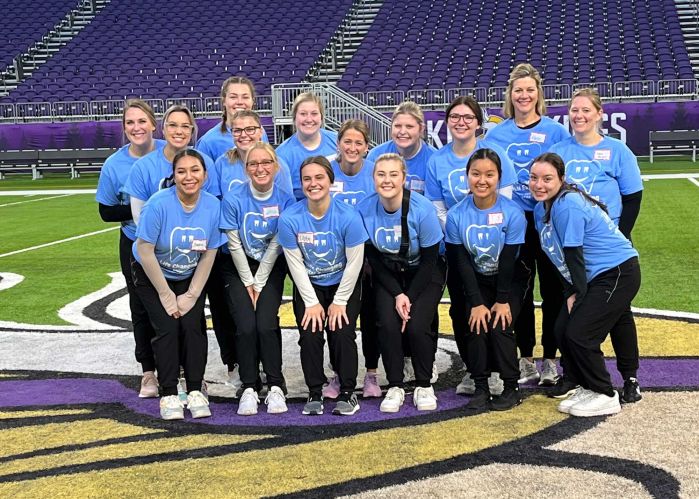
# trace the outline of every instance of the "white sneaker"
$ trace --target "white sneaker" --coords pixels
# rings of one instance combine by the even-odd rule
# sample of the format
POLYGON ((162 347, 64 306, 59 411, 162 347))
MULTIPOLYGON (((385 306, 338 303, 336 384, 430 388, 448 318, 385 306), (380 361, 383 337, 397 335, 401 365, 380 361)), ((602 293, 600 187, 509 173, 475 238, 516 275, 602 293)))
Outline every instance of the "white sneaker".
POLYGON ((413 395, 413 401, 416 408, 420 411, 436 410, 437 406, 437 398, 434 393, 434 390, 432 386, 428 387, 419 387, 415 388, 413 395))
POLYGON ((594 393, 582 387, 578 387, 573 393, 558 404, 557 410, 562 413, 569 414, 572 406, 594 393))
POLYGON ((259 398, 257 392, 252 388, 246 388, 240 398, 237 414, 245 416, 253 415, 257 414, 258 410, 259 398))
POLYGON ((184 406, 178 396, 174 395, 167 396, 161 397, 160 402, 160 415, 163 420, 180 420, 184 419, 184 406))
POLYGON ((288 410, 286 403, 286 399, 282 389, 277 386, 272 386, 265 400, 265 404, 267 405, 267 413, 273 414, 277 414, 287 412, 288 410))
POLYGON ((500 376, 498 372, 492 372, 488 380, 489 390, 492 396, 500 396, 504 390, 504 383, 500 376))
POLYGON ((187 409, 191 412, 192 418, 197 418, 210 417, 211 415, 208 398, 200 391, 193 391, 188 394, 187 401, 187 409))
POLYGON ((242 386, 242 381, 240 377, 238 364, 235 364, 233 370, 228 372, 228 378, 224 385, 233 387, 237 392, 242 386))
POLYGON ((554 386, 558 378, 558 373, 556 363, 554 360, 548 359, 543 359, 542 366, 539 383, 537 383, 541 386, 554 386))
POLYGON ((457 385, 456 390, 456 395, 471 395, 475 393, 475 383, 471 376, 469 372, 466 372, 461 382, 457 385))
POLYGON ((399 387, 393 387, 389 388, 386 395, 380 405, 380 411, 388 413, 394 413, 398 412, 404 401, 405 393, 404 389, 399 387))
POLYGON ((592 392, 592 394, 577 403, 570 408, 570 415, 581 417, 589 417, 616 414, 621 411, 621 407, 618 395, 615 391, 611 397, 603 393, 592 392))
POLYGON ((412 363, 412 357, 404 357, 404 368, 403 372, 404 374, 403 381, 407 383, 415 380, 415 375, 412 363))
POLYGON ((517 381, 521 384, 526 383, 529 381, 534 381, 539 380, 540 374, 537 368, 536 363, 529 360, 523 357, 519 361, 520 379, 517 381))

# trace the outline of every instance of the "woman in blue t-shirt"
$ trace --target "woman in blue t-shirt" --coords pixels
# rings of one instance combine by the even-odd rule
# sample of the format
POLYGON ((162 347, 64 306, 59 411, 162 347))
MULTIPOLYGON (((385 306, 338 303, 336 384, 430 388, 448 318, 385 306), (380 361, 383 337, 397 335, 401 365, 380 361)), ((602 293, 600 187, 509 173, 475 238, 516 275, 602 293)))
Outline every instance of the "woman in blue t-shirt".
POLYGON ((513 324, 519 313, 529 280, 529 271, 518 256, 525 237, 526 223, 522 209, 513 201, 497 192, 502 172, 500 155, 490 149, 478 149, 469 159, 466 170, 470 194, 448 211, 445 231, 450 270, 458 275, 463 283, 465 307, 461 312, 468 320, 468 331, 465 338, 466 355, 463 359, 475 383, 475 391, 467 407, 473 409, 507 410, 522 402, 518 386, 519 373, 513 324), (492 399, 487 379, 493 371, 499 372, 504 384, 504 389, 501 395, 492 399))
POLYGON ((156 334, 152 342, 161 394, 160 409, 161 417, 167 420, 184 418, 183 404, 177 393, 179 367, 183 365, 188 393, 186 405, 194 418, 211 416, 207 395, 201 391, 207 356, 207 337, 202 322, 205 295, 203 291, 218 248, 223 241, 219 229, 220 201, 202 189, 206 179, 206 164, 201 154, 191 149, 178 152, 173 159, 173 176, 174 186, 160 191, 151 197, 144 206, 137 230, 137 239, 133 246, 132 274, 136 290, 144 305, 156 334))
POLYGON ((130 267, 130 258, 132 246, 136 236, 136 224, 133 222, 129 197, 124 188, 130 169, 135 161, 156 149, 164 147, 164 142, 152 138, 157 126, 154 112, 146 102, 139 99, 129 99, 125 104, 122 119, 124 134, 129 143, 122 147, 108 158, 101 169, 96 194, 101 218, 106 222, 121 222, 122 226, 120 233, 119 250, 120 266, 125 279, 129 298, 129 305, 135 342, 135 358, 141 365, 143 374, 138 397, 147 398, 158 396, 158 385, 155 373, 155 361, 151 344, 151 340, 155 334, 149 322, 147 314, 134 288, 130 267))
POLYGON ((278 225, 278 234, 294 284, 293 306, 300 335, 301 361, 305 380, 309 390, 309 397, 302 414, 316 415, 324 413, 322 389, 326 380, 323 363, 324 332, 327 332, 331 354, 340 382, 340 392, 333 414, 350 415, 357 413, 359 406, 355 392, 358 358, 356 340, 356 321, 360 306, 361 286, 360 277, 364 258, 364 242, 368 239, 360 217, 355 209, 343 202, 334 200, 330 194, 330 188, 334 180, 334 173, 328 160, 322 156, 312 156, 303 162, 299 170, 302 188, 306 198, 290 207, 282 213, 278 225))
POLYGON ((278 220, 282 212, 295 201, 291 192, 278 187, 275 177, 280 173, 279 165, 274 149, 267 143, 258 142, 247 149, 245 166, 248 182, 238 185, 224 195, 221 211, 220 228, 227 233, 230 256, 223 260, 221 266, 229 308, 236 324, 235 340, 243 391, 238 408, 238 415, 257 415, 259 400, 257 388, 258 378, 258 364, 262 362, 268 386, 268 394, 265 400, 268 413, 282 413, 288 411, 285 400, 286 386, 282 371, 282 345, 278 314, 282 298, 287 267, 283 257, 279 258, 281 251, 277 235, 278 220))
MULTIPOLYGON (((640 210, 643 186, 637 159, 631 150, 621 141, 602 134, 601 129, 603 114, 602 102, 597 90, 589 88, 581 88, 574 93, 569 106, 569 119, 574 135, 553 146, 550 150, 561 157, 565 165, 566 181, 580 187, 583 191, 606 205, 610 217, 618 226, 622 234, 631 240, 631 234, 640 210)), ((617 368, 624 380, 622 402, 636 402, 642 398, 637 377, 639 362, 638 340, 635 328, 615 326, 610 333, 617 361, 617 368)), ((634 324, 630 309, 625 318, 619 324, 634 324)), ((557 394, 565 393, 565 386, 557 390, 557 394)))
POLYGON ((616 329, 626 336, 635 335, 635 326, 630 306, 640 287, 640 272, 637 252, 607 213, 604 205, 590 196, 583 190, 565 181, 565 166, 561 157, 554 153, 546 153, 536 158, 531 168, 530 187, 533 196, 538 202, 535 209, 535 220, 543 248, 564 279, 564 296, 567 304, 562 310, 555 327, 558 344, 562 354, 565 382, 571 387, 579 386, 570 397, 562 401, 558 407, 559 411, 582 417, 614 414, 620 411, 619 396, 612 386, 600 346, 610 330, 616 329), (625 319, 630 316, 630 323, 625 319))
POLYGON ((443 235, 431 203, 420 194, 405 189, 406 165, 402 157, 392 152, 378 156, 374 168, 374 178, 376 193, 363 200, 357 207, 369 236, 365 250, 371 267, 375 294, 374 305, 379 328, 378 339, 389 385, 388 391, 380 407, 381 412, 398 412, 404 401, 404 360, 403 341, 407 341, 410 350, 416 385, 412 400, 418 410, 436 410, 437 400, 431 382, 435 353, 436 331, 431 327, 442 294, 447 266, 438 254, 443 235))

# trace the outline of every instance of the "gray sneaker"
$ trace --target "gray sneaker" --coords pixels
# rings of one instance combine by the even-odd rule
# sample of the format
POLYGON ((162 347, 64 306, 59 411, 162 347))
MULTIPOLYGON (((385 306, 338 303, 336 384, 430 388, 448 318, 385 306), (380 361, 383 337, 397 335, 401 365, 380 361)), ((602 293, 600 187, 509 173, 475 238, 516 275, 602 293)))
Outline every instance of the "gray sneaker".
POLYGON ((309 398, 302 411, 302 415, 322 415, 324 407, 323 406, 323 399, 322 395, 318 394, 310 394, 309 398))
POLYGON ((456 395, 470 395, 474 394, 475 390, 475 384, 469 372, 466 372, 461 382, 457 385, 456 390, 456 395))
POLYGON ((354 393, 350 394, 346 393, 342 393, 335 407, 332 412, 333 415, 337 415, 348 416, 355 414, 360 408, 357 397, 354 393))
POLYGON ((554 386, 558 378, 558 373, 556 363, 554 360, 548 359, 544 359, 542 363, 542 368, 539 383, 537 383, 541 386, 554 386))
POLYGON ((538 369, 537 371, 536 363, 529 360, 525 358, 521 358, 519 362, 520 375, 520 379, 517 381, 521 384, 526 383, 530 381, 534 381, 539 380, 540 376, 538 369))
POLYGON ((488 380, 488 384, 491 395, 500 396, 504 390, 504 383, 500 376, 498 372, 492 372, 488 380))

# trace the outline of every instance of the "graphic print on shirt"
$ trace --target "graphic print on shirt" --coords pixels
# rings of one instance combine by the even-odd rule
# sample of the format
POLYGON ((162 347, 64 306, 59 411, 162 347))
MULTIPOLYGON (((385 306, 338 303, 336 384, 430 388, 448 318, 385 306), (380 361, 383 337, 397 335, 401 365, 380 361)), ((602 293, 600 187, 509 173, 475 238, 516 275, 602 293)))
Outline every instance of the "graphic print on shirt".
POLYGON ((603 172, 603 168, 599 162, 594 160, 571 160, 566 165, 566 180, 571 183, 575 183, 589 195, 592 195, 596 178, 603 172))
POLYGON ((276 231, 276 217, 273 224, 271 220, 265 218, 262 213, 247 212, 243 219, 243 237, 245 241, 245 246, 253 259, 260 261, 270 241, 273 237, 276 231))
POLYGON ((170 261, 173 265, 177 264, 177 269, 185 269, 197 264, 199 257, 199 252, 206 250, 207 237, 204 229, 200 227, 175 227, 170 234, 170 252, 169 250, 170 261))
POLYGON ((401 241, 401 227, 399 226, 389 228, 385 227, 378 227, 375 232, 374 240, 376 241, 378 250, 383 253, 397 254, 399 252, 401 241))
POLYGON ((472 224, 466 230, 466 242, 467 248, 473 257, 475 265, 480 273, 486 275, 497 273, 500 248, 500 230, 497 226, 472 224))
POLYGON ((340 257, 339 252, 340 245, 334 232, 299 233, 298 237, 298 244, 304 255, 304 262, 308 271, 310 276, 320 276, 332 273, 341 269, 342 262, 339 262, 340 257))
POLYGON ((506 150, 507 155, 512 161, 515 167, 518 185, 515 185, 515 190, 528 191, 529 173, 529 168, 532 160, 541 154, 541 144, 533 143, 511 143, 506 150))
POLYGON ((551 223, 545 223, 540 234, 540 240, 542 249, 546 252, 552 262, 567 281, 572 283, 572 280, 564 258, 563 251, 553 233, 553 227, 551 223))
POLYGON ((336 192, 332 193, 333 197, 339 201, 341 201, 353 207, 355 207, 359 201, 367 197, 367 193, 362 190, 357 191, 346 191, 336 192))
POLYGON ((240 185, 245 183, 245 181, 240 179, 232 179, 228 185, 227 190, 228 191, 229 191, 240 185))
POLYGON ((468 182, 466 176, 466 168, 462 168, 451 171, 448 177, 448 181, 449 191, 454 201, 458 202, 464 198, 468 194, 469 190, 468 182))

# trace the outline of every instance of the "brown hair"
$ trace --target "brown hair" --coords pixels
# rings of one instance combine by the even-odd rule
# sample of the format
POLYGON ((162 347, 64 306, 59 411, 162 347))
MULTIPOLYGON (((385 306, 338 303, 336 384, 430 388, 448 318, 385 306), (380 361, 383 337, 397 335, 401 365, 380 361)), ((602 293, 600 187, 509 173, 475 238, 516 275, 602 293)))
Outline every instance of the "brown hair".
POLYGON ((252 81, 246 77, 242 76, 233 76, 226 79, 222 84, 220 98, 221 96, 222 120, 220 130, 223 133, 227 132, 228 117, 226 108, 224 103, 228 88, 232 84, 240 84, 248 86, 251 96, 253 110, 255 106, 256 93, 254 85, 252 81))
MULTIPOLYGON (((249 110, 238 110, 232 115, 231 120, 231 124, 238 119, 247 118, 251 118, 256 122, 258 126, 261 126, 260 116, 256 112, 249 110)), ((242 159, 240 152, 237 147, 233 147, 226 152, 227 157, 230 163, 234 163, 242 159)))
POLYGON ((326 157, 318 155, 319 156, 311 156, 305 159, 302 163, 299 169, 299 175, 302 182, 302 172, 304 167, 311 164, 316 164, 322 167, 326 172, 329 178, 331 183, 334 183, 335 177, 333 169, 330 163, 326 157))
POLYGON ((481 107, 478 102, 474 97, 468 95, 466 96, 460 96, 455 98, 446 109, 445 116, 447 120, 449 115, 454 108, 459 105, 464 105, 468 107, 473 111, 479 126, 482 126, 483 122, 483 112, 481 107))

